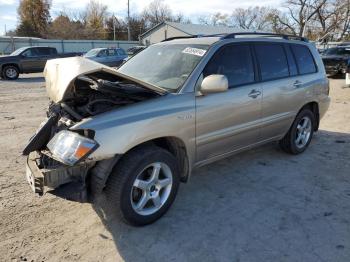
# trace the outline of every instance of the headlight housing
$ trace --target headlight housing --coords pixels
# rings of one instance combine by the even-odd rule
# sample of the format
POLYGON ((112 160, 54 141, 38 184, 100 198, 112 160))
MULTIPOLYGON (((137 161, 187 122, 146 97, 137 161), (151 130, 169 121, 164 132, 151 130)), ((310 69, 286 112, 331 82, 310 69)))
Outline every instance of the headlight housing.
POLYGON ((52 154, 53 158, 63 163, 71 166, 76 164, 80 161, 84 159, 94 151, 96 150, 98 146, 99 146, 97 142, 93 140, 80 135, 74 132, 64 130, 59 132, 51 139, 47 145, 48 148, 52 154))

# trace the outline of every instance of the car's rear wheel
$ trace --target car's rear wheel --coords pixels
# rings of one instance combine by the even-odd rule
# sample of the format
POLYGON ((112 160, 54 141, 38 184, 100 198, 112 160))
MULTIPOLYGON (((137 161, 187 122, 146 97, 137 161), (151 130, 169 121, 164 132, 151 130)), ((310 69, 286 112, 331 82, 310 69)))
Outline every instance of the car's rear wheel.
POLYGON ((169 208, 173 202, 176 196, 179 184, 179 173, 177 167, 177 162, 174 156, 164 149, 154 146, 147 146, 147 147, 135 149, 122 158, 116 166, 108 179, 105 190, 109 208, 114 213, 128 223, 137 226, 144 225, 152 223, 161 217, 169 208))
POLYGON ((293 154, 298 154, 304 152, 310 143, 313 135, 315 123, 315 117, 312 111, 308 109, 303 109, 297 116, 294 121, 290 129, 283 139, 280 141, 280 145, 283 150, 288 153, 293 154))
POLYGON ((19 71, 17 67, 16 66, 8 65, 10 66, 5 66, 2 71, 2 75, 4 79, 11 80, 16 80, 19 76, 19 71))

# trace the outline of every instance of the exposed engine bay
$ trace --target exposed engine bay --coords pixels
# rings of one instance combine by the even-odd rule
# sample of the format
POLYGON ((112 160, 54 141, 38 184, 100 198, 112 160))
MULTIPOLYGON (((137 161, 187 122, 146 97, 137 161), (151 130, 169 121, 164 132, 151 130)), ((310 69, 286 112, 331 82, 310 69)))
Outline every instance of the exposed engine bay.
MULTIPOLYGON (((70 84, 69 90, 59 102, 55 102, 51 101, 47 113, 47 121, 43 123, 24 150, 22 154, 27 155, 31 152, 44 149, 49 140, 59 131, 65 130, 79 122, 85 118, 90 117, 125 106, 140 102, 160 96, 160 94, 152 90, 146 88, 139 84, 107 72, 100 70, 94 72, 76 77, 70 84)), ((85 130, 83 135, 92 139, 94 134, 89 130, 85 130)))
MULTIPOLYGON (((114 82, 96 77, 92 76, 83 76, 77 78, 74 84, 73 96, 60 103, 59 104, 64 113, 68 114, 68 118, 75 121, 79 121, 83 118, 96 115, 119 107, 143 101, 158 96, 156 93, 147 90, 136 84, 125 81, 116 81, 114 82)), ((56 104, 52 104, 50 108, 53 112, 56 104)))

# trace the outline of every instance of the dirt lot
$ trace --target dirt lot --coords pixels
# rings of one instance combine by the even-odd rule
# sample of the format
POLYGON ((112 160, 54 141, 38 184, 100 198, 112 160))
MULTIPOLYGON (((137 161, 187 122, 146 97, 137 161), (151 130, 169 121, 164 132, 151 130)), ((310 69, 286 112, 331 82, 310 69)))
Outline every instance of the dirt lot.
POLYGON ((197 170, 193 175, 189 184, 182 185, 178 197, 170 211, 157 223, 140 229, 126 226, 90 204, 80 204, 66 201, 49 194, 41 198, 34 196, 25 180, 24 158, 21 154, 21 150, 44 117, 44 112, 48 102, 45 94, 43 77, 33 74, 14 82, 0 81, 0 261, 211 261, 350 261, 350 88, 343 88, 344 80, 331 80, 332 104, 309 149, 302 155, 290 156, 281 152, 274 143, 230 158, 197 170))

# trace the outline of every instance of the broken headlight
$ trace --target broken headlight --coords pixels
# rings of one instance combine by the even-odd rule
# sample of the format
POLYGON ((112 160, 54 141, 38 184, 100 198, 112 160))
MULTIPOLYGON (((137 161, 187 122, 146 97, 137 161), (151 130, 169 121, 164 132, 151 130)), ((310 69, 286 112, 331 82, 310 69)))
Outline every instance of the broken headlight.
POLYGON ((51 153, 53 158, 65 164, 70 165, 74 165, 80 161, 84 159, 99 147, 97 142, 91 139, 85 137, 73 132, 64 130, 57 133, 49 142, 47 146, 51 153))

